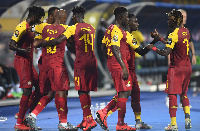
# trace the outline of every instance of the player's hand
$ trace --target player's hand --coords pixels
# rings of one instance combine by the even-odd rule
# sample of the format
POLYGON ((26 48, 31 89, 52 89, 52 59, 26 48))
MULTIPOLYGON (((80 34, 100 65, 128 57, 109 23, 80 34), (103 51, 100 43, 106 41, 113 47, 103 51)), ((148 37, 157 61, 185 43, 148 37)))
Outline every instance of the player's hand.
POLYGON ((148 44, 147 48, 151 50, 154 46, 153 44, 148 44))
POLYGON ((194 55, 192 55, 192 65, 195 65, 196 63, 196 56, 194 55))
POLYGON ((162 40, 160 39, 163 38, 157 31, 155 28, 155 33, 153 32, 150 33, 152 38, 154 38, 154 40, 158 41, 162 40))
POLYGON ((123 74, 122 79, 124 80, 128 80, 129 73, 128 72, 126 67, 124 68, 122 68, 122 76, 123 74))

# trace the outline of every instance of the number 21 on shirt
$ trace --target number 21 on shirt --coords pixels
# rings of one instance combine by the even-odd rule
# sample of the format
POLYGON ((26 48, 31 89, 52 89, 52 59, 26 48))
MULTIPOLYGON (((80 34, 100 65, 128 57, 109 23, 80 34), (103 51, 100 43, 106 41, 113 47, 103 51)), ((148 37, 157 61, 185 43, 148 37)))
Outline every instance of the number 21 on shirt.
POLYGON ((84 40, 85 46, 85 52, 87 52, 88 45, 91 45, 92 47, 92 51, 94 51, 94 45, 93 47, 94 43, 95 34, 83 34, 81 38, 78 40, 84 40))

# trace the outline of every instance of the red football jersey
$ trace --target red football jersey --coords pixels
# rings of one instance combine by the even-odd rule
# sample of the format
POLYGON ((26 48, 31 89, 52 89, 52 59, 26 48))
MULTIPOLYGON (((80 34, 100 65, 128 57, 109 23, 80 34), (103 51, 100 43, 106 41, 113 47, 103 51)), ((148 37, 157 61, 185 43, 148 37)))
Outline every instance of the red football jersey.
POLYGON ((177 28, 173 31, 175 32, 170 33, 168 37, 168 44, 166 44, 166 47, 168 47, 172 49, 172 51, 170 55, 170 66, 181 66, 188 65, 192 66, 191 65, 189 57, 189 44, 190 34, 187 28, 183 27, 181 28, 177 28))
POLYGON ((74 65, 74 68, 83 69, 91 69, 89 68, 96 65, 96 58, 94 52, 94 46, 95 32, 95 28, 89 24, 87 23, 78 23, 72 26, 69 26, 63 34, 68 38, 72 36, 73 34, 75 45, 76 53, 76 57, 74 65))
MULTIPOLYGON (((63 42, 57 45, 50 47, 52 46, 43 47, 42 50, 42 62, 43 68, 50 67, 54 67, 63 66, 64 64, 64 60, 63 62, 64 56, 66 41, 63 41, 63 42)), ((48 24, 44 24, 42 31, 42 38, 47 41, 51 40, 58 37, 60 35, 64 32, 67 26, 68 25, 58 25, 48 24)))
POLYGON ((107 56, 108 54, 107 64, 110 71, 114 71, 116 69, 121 69, 121 67, 120 65, 113 54, 111 45, 115 45, 120 47, 120 51, 122 56, 122 58, 128 69, 127 58, 127 57, 129 53, 129 45, 130 45, 132 50, 138 48, 138 45, 134 43, 133 38, 133 36, 129 33, 125 31, 124 31, 119 27, 116 25, 111 24, 106 30, 105 35, 102 41, 102 43, 105 43, 107 48, 107 56))
POLYGON ((17 45, 18 47, 26 49, 31 48, 31 51, 28 53, 16 52, 16 56, 20 56, 30 60, 32 61, 33 57, 33 45, 34 37, 34 33, 29 30, 30 25, 25 21, 22 22, 17 26, 13 35, 11 39, 17 42, 17 45))

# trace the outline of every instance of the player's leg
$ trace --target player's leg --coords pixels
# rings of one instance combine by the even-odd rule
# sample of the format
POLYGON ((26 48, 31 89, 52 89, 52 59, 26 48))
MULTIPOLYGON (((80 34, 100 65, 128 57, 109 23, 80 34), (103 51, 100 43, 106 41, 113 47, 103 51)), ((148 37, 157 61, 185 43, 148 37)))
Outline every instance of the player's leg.
POLYGON ((134 129, 134 131, 137 129, 132 127, 131 127, 124 123, 124 120, 126 112, 126 103, 128 99, 128 95, 129 97, 130 95, 128 91, 121 91, 123 92, 118 92, 117 106, 118 112, 118 120, 116 128, 117 131, 120 130, 120 131, 123 130, 128 130, 133 131, 134 129))
POLYGON ((19 114, 18 116, 17 123, 15 125, 14 129, 22 130, 22 129, 26 130, 30 130, 30 127, 25 126, 24 122, 24 118, 27 110, 26 108, 28 104, 29 98, 31 94, 32 90, 32 88, 23 88, 23 93, 21 98, 19 108, 20 106, 19 110, 19 114))
POLYGON ((38 130, 38 128, 36 124, 37 117, 38 115, 46 106, 51 100, 54 96, 54 92, 50 91, 49 92, 48 94, 43 96, 38 103, 34 110, 27 115, 26 116, 26 120, 31 127, 32 128, 35 130, 38 130))
POLYGON ((30 61, 20 57, 16 57, 14 61, 14 66, 17 72, 20 79, 20 88, 24 89, 23 90, 23 93, 20 102, 19 114, 18 116, 17 123, 15 125, 14 129, 18 129, 19 130, 27 128, 30 129, 30 127, 26 127, 23 121, 24 121, 24 118, 27 111, 27 107, 29 100, 30 97, 32 92, 33 81, 32 77, 31 66, 32 62, 30 62, 30 61))
POLYGON ((181 101, 183 108, 183 109, 185 116, 185 129, 190 129, 192 128, 190 116, 190 106, 188 97, 186 93, 187 93, 188 87, 190 81, 191 75, 191 71, 192 73, 191 67, 189 68, 184 69, 185 73, 184 72, 185 78, 183 82, 182 90, 182 94, 180 96, 181 101))
POLYGON ((143 122, 142 123, 141 116, 141 112, 140 97, 140 90, 137 79, 136 75, 134 71, 135 70, 130 70, 129 73, 129 75, 131 75, 133 79, 132 80, 133 85, 132 83, 131 98, 131 106, 135 115, 135 120, 136 122, 135 127, 138 129, 150 129, 153 127, 149 125, 143 122))
POLYGON ((92 129, 97 126, 97 125, 92 116, 90 108, 91 106, 91 99, 89 93, 89 91, 83 91, 79 90, 78 92, 80 100, 82 111, 83 109, 83 121, 79 124, 77 126, 78 128, 82 128, 83 130, 87 130, 92 129))
POLYGON ((176 119, 176 113, 178 105, 177 104, 177 95, 175 94, 171 94, 167 95, 169 96, 169 112, 171 120, 171 123, 167 126, 169 127, 165 127, 165 130, 167 131, 171 131, 171 129, 177 130, 178 129, 176 119))

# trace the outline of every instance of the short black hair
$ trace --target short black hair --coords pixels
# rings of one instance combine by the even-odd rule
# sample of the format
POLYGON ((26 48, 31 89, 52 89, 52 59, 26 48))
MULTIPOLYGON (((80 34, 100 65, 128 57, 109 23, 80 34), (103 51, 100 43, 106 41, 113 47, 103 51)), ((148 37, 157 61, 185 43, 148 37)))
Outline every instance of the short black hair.
POLYGON ((39 16, 40 17, 45 16, 45 13, 43 8, 36 6, 32 6, 28 8, 29 13, 28 15, 29 19, 31 16, 39 16))
POLYGON ((166 14, 168 14, 168 18, 169 16, 172 20, 173 18, 173 20, 176 25, 180 26, 183 21, 183 16, 181 12, 174 9, 173 10, 166 14))
POLYGON ((48 14, 48 18, 51 14, 52 16, 56 9, 58 10, 61 10, 57 7, 51 7, 50 9, 49 7, 48 14))
POLYGON ((128 11, 124 6, 119 6, 115 8, 114 11, 114 15, 117 16, 118 16, 128 11))
POLYGON ((85 11, 86 11, 84 7, 82 6, 75 6, 75 8, 74 6, 72 10, 71 10, 73 13, 80 14, 84 15, 85 11))
POLYGON ((129 13, 128 16, 128 18, 134 18, 132 17, 136 18, 136 17, 133 13, 129 13))

